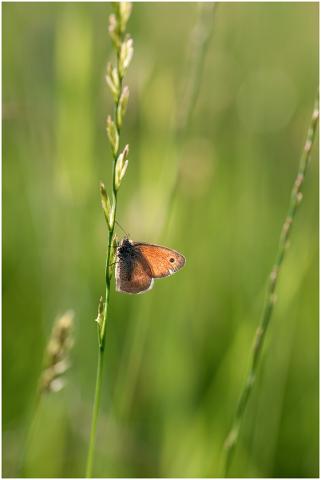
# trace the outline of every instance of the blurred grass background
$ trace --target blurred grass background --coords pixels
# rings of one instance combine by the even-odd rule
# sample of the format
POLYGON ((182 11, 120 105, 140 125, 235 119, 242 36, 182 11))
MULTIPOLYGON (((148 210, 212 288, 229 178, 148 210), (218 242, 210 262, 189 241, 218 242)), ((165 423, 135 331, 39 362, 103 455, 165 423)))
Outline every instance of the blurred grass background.
MULTIPOLYGON (((117 219, 133 240, 164 244, 186 255, 187 265, 175 276, 157 282, 149 294, 132 297, 113 292, 108 325, 104 374, 93 475, 99 477, 217 477, 222 447, 230 425, 245 374, 252 339, 261 314, 268 276, 271 270, 312 112, 318 81, 318 3, 220 3, 215 11, 214 26, 206 57, 200 92, 186 137, 178 158, 171 157, 171 123, 184 70, 188 38, 197 18, 197 3, 135 3, 128 28, 134 40, 134 56, 124 82, 131 90, 121 141, 130 145, 130 164, 119 194, 117 219), (180 161, 181 177, 166 238, 160 238, 174 167, 180 161)), ((34 400, 44 352, 55 316, 71 308, 75 311, 75 345, 66 388, 46 399, 25 461, 25 477, 80 477, 84 476, 93 404, 97 357, 96 317, 99 298, 104 294, 104 270, 107 230, 100 204, 99 180, 110 190, 112 159, 105 130, 107 114, 112 113, 113 102, 104 79, 107 60, 115 59, 107 29, 110 4, 92 3, 2 3, 2 89, 3 109, 2 134, 2 367, 3 477, 16 476, 16 461, 34 400)), ((253 394, 249 402, 230 475, 238 477, 317 477, 319 473, 318 299, 319 279, 318 138, 303 189, 303 200, 294 223, 289 251, 277 285, 278 296, 253 394)))

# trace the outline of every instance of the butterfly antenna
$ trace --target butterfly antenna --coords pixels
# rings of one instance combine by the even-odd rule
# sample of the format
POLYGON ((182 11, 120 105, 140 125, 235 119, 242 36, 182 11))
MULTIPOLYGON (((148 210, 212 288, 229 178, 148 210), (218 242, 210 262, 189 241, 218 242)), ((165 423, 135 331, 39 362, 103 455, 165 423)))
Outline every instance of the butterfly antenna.
POLYGON ((107 267, 112 266, 116 264, 120 262, 115 262, 106 266, 109 266, 107 267))
POLYGON ((115 219, 115 223, 122 229, 125 234, 128 239, 129 237, 129 236, 125 231, 115 219))

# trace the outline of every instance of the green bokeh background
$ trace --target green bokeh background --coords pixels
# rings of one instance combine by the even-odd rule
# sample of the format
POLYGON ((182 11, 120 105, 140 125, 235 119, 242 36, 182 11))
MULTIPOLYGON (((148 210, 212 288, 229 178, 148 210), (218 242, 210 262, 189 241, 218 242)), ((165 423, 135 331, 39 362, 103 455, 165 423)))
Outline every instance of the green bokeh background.
MULTIPOLYGON (((95 477, 217 477, 222 447, 229 429, 246 370, 253 336, 260 319, 268 277, 272 267, 313 108, 318 82, 318 3, 222 3, 216 8, 212 35, 206 55, 199 95, 181 149, 171 143, 172 121, 183 76, 190 35, 197 20, 197 3, 135 3, 128 27, 134 41, 134 56, 124 81, 131 91, 120 145, 130 144, 130 163, 119 193, 117 219, 133 240, 165 244, 186 255, 186 266, 173 277, 158 281, 147 295, 128 296, 112 291, 94 466, 95 477), (180 167, 180 181, 166 235, 162 231, 169 197, 178 163, 180 167)), ((97 354, 96 316, 99 297, 103 295, 107 229, 100 204, 99 180, 103 180, 110 192, 112 159, 105 130, 106 118, 113 110, 112 98, 104 79, 107 60, 115 59, 108 33, 109 3, 2 3, 2 89, 3 107, 2 136, 2 372, 3 476, 16 476, 16 462, 35 397, 44 351, 55 317, 70 308, 75 310, 75 343, 64 389, 46 398, 27 454, 23 474, 28 477, 83 477, 85 470, 95 385, 97 354)), ((318 198, 318 135, 303 190, 303 199, 293 226, 291 242, 277 285, 278 298, 266 339, 257 379, 245 416, 230 475, 238 477, 317 477, 319 473, 318 269, 319 223, 318 198)))

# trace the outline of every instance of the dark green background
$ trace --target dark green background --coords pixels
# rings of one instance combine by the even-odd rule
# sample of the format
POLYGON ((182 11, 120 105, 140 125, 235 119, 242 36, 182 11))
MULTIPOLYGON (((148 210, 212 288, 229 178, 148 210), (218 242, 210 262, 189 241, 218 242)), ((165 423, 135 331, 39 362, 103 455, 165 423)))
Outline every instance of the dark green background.
MULTIPOLYGON (((135 3, 127 28, 134 40, 134 56, 124 81, 131 91, 120 145, 130 144, 129 166, 119 194, 117 219, 133 240, 165 244, 186 255, 186 266, 173 277, 156 281, 153 290, 144 296, 128 296, 112 291, 93 475, 100 477, 187 477, 217 476, 223 443, 229 430, 246 369, 254 333, 260 318, 267 284, 309 124, 318 83, 318 3, 221 3, 215 12, 214 28, 207 52, 199 95, 181 151, 171 144, 171 130, 191 31, 197 20, 197 3, 135 3), (182 174, 167 235, 162 234, 168 198, 178 163, 182 174)), ((99 180, 111 191, 111 155, 105 130, 107 114, 112 114, 113 100, 104 79, 106 62, 115 59, 108 33, 109 3, 87 3, 2 3, 2 81, 3 111, 2 134, 2 346, 3 477, 16 475, 15 465, 36 392, 44 351, 55 317, 71 307, 75 312, 75 346, 71 354, 72 366, 66 374, 67 387, 45 399, 26 459, 24 475, 32 477, 83 477, 85 470, 95 385, 97 354, 96 316, 99 297, 103 295, 107 229, 100 204, 99 180)), ((318 251, 319 241, 318 180, 318 137, 303 189, 303 200, 294 223, 290 247, 277 284, 278 297, 267 337, 257 380, 248 406, 230 475, 238 477, 315 477, 319 475, 318 364, 318 251)))

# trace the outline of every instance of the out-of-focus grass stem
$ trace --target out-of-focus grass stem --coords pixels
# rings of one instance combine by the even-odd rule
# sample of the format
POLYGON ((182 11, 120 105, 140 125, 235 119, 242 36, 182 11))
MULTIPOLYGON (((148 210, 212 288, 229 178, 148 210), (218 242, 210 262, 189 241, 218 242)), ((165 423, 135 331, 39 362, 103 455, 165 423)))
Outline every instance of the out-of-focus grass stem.
POLYGON ((255 334, 251 354, 251 358, 249 370, 236 409, 231 429, 226 439, 224 446, 221 476, 226 478, 229 469, 234 451, 237 444, 240 429, 246 405, 255 380, 258 364, 266 333, 276 299, 275 288, 279 272, 285 253, 289 246, 289 236, 297 208, 302 198, 301 188, 304 180, 318 123, 319 115, 319 90, 318 92, 310 125, 307 135, 307 138, 301 158, 299 167, 299 171, 292 190, 288 212, 286 219, 283 226, 279 242, 275 264, 270 275, 268 286, 261 322, 255 334))
POLYGON ((23 442, 21 450, 17 462, 17 477, 22 477, 26 458, 31 442, 37 423, 39 417, 40 409, 43 397, 42 393, 38 389, 37 397, 33 409, 30 422, 28 428, 25 435, 25 439, 23 442))
POLYGON ((23 469, 25 461, 37 423, 43 402, 46 396, 50 393, 59 391, 65 384, 61 376, 69 366, 69 353, 74 343, 73 334, 73 326, 74 312, 70 310, 63 315, 57 318, 54 324, 48 344, 45 352, 44 365, 39 381, 37 395, 33 409, 29 427, 20 454, 17 464, 18 476, 22 476, 23 469))
MULTIPOLYGON (((200 91, 201 83, 206 55, 208 47, 213 31, 214 16, 217 8, 217 2, 201 2, 198 6, 199 9, 197 22, 194 26, 190 34, 187 51, 187 56, 185 64, 185 69, 178 98, 173 129, 173 141, 175 155, 179 156, 189 126, 191 117, 200 91)), ((180 180, 180 167, 179 162, 176 162, 176 170, 173 168, 175 178, 171 187, 167 202, 166 215, 163 225, 162 234, 166 235, 168 228, 174 203, 180 180)))

